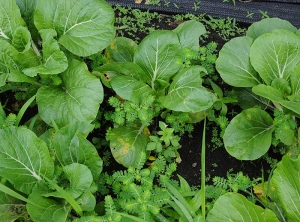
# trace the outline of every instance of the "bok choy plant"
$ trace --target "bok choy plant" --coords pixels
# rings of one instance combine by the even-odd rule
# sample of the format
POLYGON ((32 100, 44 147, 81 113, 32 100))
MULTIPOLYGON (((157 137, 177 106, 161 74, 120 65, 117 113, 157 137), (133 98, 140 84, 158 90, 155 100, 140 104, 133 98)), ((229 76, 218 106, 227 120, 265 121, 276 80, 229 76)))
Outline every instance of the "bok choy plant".
POLYGON ((300 94, 300 38, 299 31, 287 21, 276 18, 269 18, 252 24, 247 31, 246 36, 234 38, 224 45, 220 52, 216 63, 216 67, 221 76, 224 81, 235 88, 239 95, 238 103, 244 110, 231 120, 225 131, 223 139, 225 147, 229 154, 241 160, 253 160, 258 158, 265 154, 272 144, 281 143, 286 150, 285 153, 295 154, 299 153, 299 144, 296 119, 300 116, 300 108, 299 104, 300 94), (274 113, 274 117, 270 115, 270 111, 274 113))
POLYGON ((215 95, 202 86, 202 78, 207 71, 201 66, 192 66, 185 67, 184 63, 187 57, 199 49, 199 37, 205 33, 205 28, 201 23, 194 21, 187 21, 178 26, 175 30, 171 31, 163 30, 155 31, 150 34, 138 45, 131 40, 123 37, 116 38, 107 49, 106 54, 109 62, 102 66, 94 69, 93 74, 100 76, 105 80, 106 84, 112 88, 124 104, 124 110, 126 101, 131 101, 131 109, 137 110, 141 112, 136 114, 138 118, 130 124, 129 121, 119 121, 108 133, 108 137, 114 158, 120 163, 127 167, 131 166, 136 156, 141 151, 145 151, 150 136, 145 133, 145 128, 153 124, 153 119, 158 116, 165 110, 184 113, 196 113, 203 112, 212 107, 216 99, 215 95), (140 108, 145 107, 147 103, 145 111, 140 108))
POLYGON ((36 103, 38 107, 38 114, 29 121, 27 126, 18 126, 21 117, 25 111, 21 109, 21 115, 13 118, 5 114, 1 104, 0 155, 0 175, 1 181, 0 192, 1 218, 7 221, 13 221, 20 217, 26 220, 30 218, 35 221, 65 221, 70 217, 78 218, 94 210, 96 202, 95 193, 97 189, 93 181, 98 178, 102 170, 102 161, 96 149, 85 137, 95 128, 91 123, 95 118, 103 98, 103 89, 100 80, 90 73, 83 58, 101 51, 106 48, 115 36, 114 17, 114 12, 109 4, 104 1, 85 0, 79 1, 71 0, 61 1, 57 0, 49 1, 44 0, 24 1, 6 0, 1 2, 0 17, 0 87, 6 87, 5 91, 12 89, 18 91, 19 87, 23 90, 33 89, 33 94, 26 107, 36 98, 36 103), (43 122, 47 126, 44 131, 37 133, 33 132, 37 122, 43 122))

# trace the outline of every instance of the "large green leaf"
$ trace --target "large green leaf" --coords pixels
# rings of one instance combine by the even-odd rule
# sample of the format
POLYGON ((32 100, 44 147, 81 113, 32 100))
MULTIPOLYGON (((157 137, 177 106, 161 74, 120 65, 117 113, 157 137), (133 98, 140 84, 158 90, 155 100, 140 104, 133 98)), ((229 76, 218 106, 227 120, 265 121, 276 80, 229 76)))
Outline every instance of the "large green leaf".
POLYGON ((163 80, 167 80, 175 74, 176 74, 182 65, 181 56, 181 47, 177 36, 175 32, 169 31, 155 31, 148 35, 140 44, 137 48, 136 52, 134 56, 134 62, 140 66, 144 71, 149 79, 148 83, 150 84, 152 89, 156 89, 155 85, 156 81, 163 80))
POLYGON ((60 129, 55 135, 52 142, 55 149, 56 154, 57 158, 63 166, 65 166, 74 163, 78 163, 86 165, 91 171, 94 179, 98 178, 102 170, 102 161, 98 154, 96 148, 86 139, 86 135, 93 129, 92 125, 84 122, 74 122, 60 129))
POLYGON ((43 197, 41 196, 37 193, 33 193, 27 198, 31 201, 36 203, 41 207, 37 208, 36 206, 29 204, 26 205, 27 210, 31 218, 35 220, 35 221, 44 222, 53 222, 66 221, 68 215, 70 210, 70 206, 67 206, 63 205, 52 199, 43 197))
POLYGON ((280 204, 284 211, 288 221, 300 221, 300 176, 299 178, 300 170, 300 157, 293 159, 288 156, 284 156, 282 160, 278 163, 277 167, 274 171, 271 182, 273 188, 274 186, 277 197, 279 198, 280 204))
POLYGON ((202 81, 200 77, 200 73, 206 70, 199 66, 195 66, 180 70, 174 77, 171 85, 170 86, 168 94, 166 96, 160 97, 160 101, 163 106, 171 110, 185 112, 197 112, 209 109, 212 106, 216 99, 215 95, 207 91, 202 85, 202 81))
MULTIPOLYGON (((93 177, 88 167, 82 164, 77 163, 73 163, 71 164, 63 167, 63 170, 66 177, 69 181, 70 182, 69 187, 67 187, 65 191, 69 193, 74 199, 78 198, 81 195, 87 190, 89 189, 93 181, 93 177)), ((55 192, 49 193, 43 196, 47 197, 52 196, 62 198, 64 197, 57 191, 55 192)))
POLYGON ((225 131, 223 139, 224 139, 224 144, 226 149, 229 154, 240 160, 253 160, 258 158, 265 154, 271 146, 272 134, 274 129, 273 124, 273 120, 270 115, 266 112, 258 108, 250 108, 243 111, 232 119, 225 131))
POLYGON ((50 1, 46 0, 38 0, 34 18, 35 24, 38 30, 47 29, 55 29, 58 34, 58 42, 71 52, 79 56, 88 56, 96 53, 107 47, 115 35, 115 29, 113 25, 114 19, 114 12, 110 5, 103 0, 95 1, 97 0, 83 0, 79 1, 75 0, 64 0, 66 1, 54 0, 50 1))
POLYGON ((47 124, 52 125, 52 120, 54 120, 58 127, 62 127, 74 121, 92 122, 95 118, 98 112, 99 106, 103 99, 103 88, 99 80, 88 71, 86 64, 77 60, 73 60, 69 62, 69 66, 67 70, 61 74, 63 81, 63 86, 43 86, 38 90, 36 99, 41 117, 47 124))
POLYGON ((250 48, 252 44, 253 40, 249 37, 243 36, 245 37, 238 37, 233 39, 226 43, 220 51, 218 59, 216 61, 216 69, 220 74, 222 79, 227 83, 233 86, 240 87, 251 87, 256 85, 261 82, 260 78, 257 72, 253 68, 250 62, 249 56, 250 52, 250 48))
POLYGON ((230 221, 235 222, 243 222, 241 221, 250 222, 275 222, 279 221, 276 216, 272 211, 268 209, 264 209, 254 204, 246 199, 243 195, 236 193, 226 193, 217 199, 213 207, 209 212, 206 219, 207 222, 226 222, 230 221))
POLYGON ((289 30, 293 32, 296 32, 297 29, 289 22, 288 21, 277 18, 267 18, 260 21, 253 23, 248 29, 246 35, 252 38, 253 39, 255 39, 261 35, 272 31, 278 29, 282 29, 289 30))
POLYGON ((117 162, 125 166, 126 167, 132 166, 137 156, 141 151, 145 151, 146 150, 146 146, 149 140, 148 136, 145 134, 143 129, 138 127, 134 127, 123 126, 116 128, 115 128, 111 130, 109 134, 110 146, 112 153, 112 154, 117 162))
POLYGON ((203 24, 194 20, 190 20, 180 24, 176 29, 172 30, 178 35, 180 43, 183 48, 186 48, 191 49, 197 51, 199 48, 199 37, 207 32, 203 24))
POLYGON ((57 34, 55 30, 51 29, 44 29, 39 31, 42 39, 43 53, 42 64, 41 64, 37 66, 33 66, 29 68, 23 69, 23 71, 26 75, 31 76, 35 76, 38 74, 57 74, 62 72, 66 70, 68 66, 68 63, 67 58, 64 53, 60 50, 59 46, 55 38, 57 34))
POLYGON ((53 162, 51 158, 47 147, 45 143, 41 140, 31 131, 25 128, 10 127, 0 130, 0 175, 8 180, 13 184, 16 189, 25 193, 29 194, 37 181, 41 181, 44 175, 50 178, 54 177, 53 176, 54 168, 53 162))
POLYGON ((0 192, 0 217, 2 221, 7 222, 12 222, 19 218, 22 215, 20 214, 25 207, 25 203, 21 203, 23 202, 17 199, 2 192, 0 192))
POLYGON ((16 29, 20 26, 26 26, 26 25, 23 19, 22 19, 20 11, 17 5, 15 0, 4 0, 6 1, 1 1, 0 8, 0 39, 5 39, 11 42, 16 29))
POLYGON ((270 33, 263 34, 254 41, 251 47, 250 52, 250 58, 251 64, 265 82, 267 85, 271 85, 272 80, 278 78, 283 78, 288 80, 291 72, 299 62, 300 58, 299 47, 300 49, 300 37, 296 35, 292 32, 287 30, 275 30, 270 33))

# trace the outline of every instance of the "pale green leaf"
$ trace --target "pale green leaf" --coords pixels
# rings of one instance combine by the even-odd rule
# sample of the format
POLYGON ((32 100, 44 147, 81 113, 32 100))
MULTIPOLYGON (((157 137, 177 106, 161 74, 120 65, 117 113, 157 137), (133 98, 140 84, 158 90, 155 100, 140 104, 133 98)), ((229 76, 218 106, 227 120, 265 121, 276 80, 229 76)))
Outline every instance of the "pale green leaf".
POLYGON ((288 21, 277 18, 266 18, 262 20, 254 23, 248 28, 246 35, 252 38, 253 39, 255 39, 261 35, 272 31, 278 29, 283 29, 288 30, 294 32, 296 32, 297 29, 289 22, 288 21))
POLYGON ((17 190, 21 191, 27 194, 29 194, 34 186, 37 182, 42 180, 43 176, 51 178, 53 177, 54 167, 53 162, 51 158, 47 147, 45 143, 41 140, 31 131, 25 128, 18 128, 13 126, 0 130, 0 172, 1 176, 5 178, 11 182, 17 190))
POLYGON ((218 198, 213 207, 209 212, 206 219, 207 222, 226 222, 230 221, 235 222, 274 222, 278 222, 276 215, 272 211, 268 209, 264 209, 254 204, 246 199, 243 195, 236 193, 227 193, 222 196, 218 198))
POLYGON ((300 37, 296 35, 290 31, 286 30, 275 30, 270 33, 263 34, 254 41, 251 47, 250 52, 250 58, 251 64, 258 73, 267 85, 271 85, 272 80, 279 78, 283 78, 289 80, 291 72, 299 62, 300 58, 300 37))
POLYGON ((147 76, 148 82, 151 86, 152 89, 155 89, 155 82, 161 80, 167 80, 175 74, 176 74, 182 65, 181 56, 181 47, 177 36, 174 32, 170 31, 155 31, 150 34, 145 38, 143 40, 137 48, 136 52, 134 56, 134 62, 138 65, 143 69, 147 76))
POLYGON ((66 1, 54 0, 50 1, 46 0, 41 0, 37 2, 37 7, 34 18, 35 24, 38 30, 45 29, 55 29, 58 34, 58 42, 64 46, 69 51, 79 56, 88 56, 96 53, 107 47, 115 35, 115 29, 113 25, 114 19, 114 11, 108 3, 102 0, 98 1, 92 0, 83 0, 79 1, 75 0, 64 0, 66 1))
POLYGON ((63 81, 63 86, 44 86, 39 89, 37 93, 37 102, 39 109, 39 113, 41 117, 47 124, 52 125, 51 118, 60 128, 74 121, 92 122, 95 118, 98 112, 99 106, 103 99, 103 88, 99 80, 88 71, 86 64, 77 60, 69 61, 69 66, 67 70, 61 74, 63 81))
POLYGON ((160 97, 160 101, 163 106, 171 110, 185 112, 197 112, 209 109, 212 106, 216 99, 215 95, 209 92, 202 86, 202 82, 200 76, 200 72, 202 72, 203 68, 199 66, 195 66, 180 70, 175 76, 170 86, 168 94, 166 96, 160 97))
POLYGON ((55 149, 56 154, 57 158, 63 166, 65 166, 74 163, 78 163, 86 165, 91 171, 94 179, 98 178, 102 170, 102 161, 98 154, 96 148, 86 139, 86 135, 93 129, 91 124, 83 122, 74 122, 60 129, 55 135, 52 142, 55 149))
POLYGON ((300 221, 300 176, 299 178, 300 170, 300 157, 293 159, 288 156, 284 156, 281 161, 277 164, 277 168, 274 171, 271 181, 272 187, 274 187, 280 202, 280 204, 284 211, 288 221, 300 221))
POLYGON ((223 138, 225 147, 228 153, 236 158, 240 160, 253 160, 258 158, 265 154, 271 146, 272 134, 274 129, 273 124, 273 120, 267 112, 262 110, 258 108, 250 108, 243 111, 232 119, 225 131, 223 138))
POLYGON ((42 58, 42 62, 43 63, 38 66, 34 66, 22 70, 26 75, 31 76, 35 76, 38 74, 57 74, 62 72, 66 70, 68 66, 68 63, 67 58, 63 52, 61 51, 59 46, 55 38, 57 34, 55 30, 51 29, 44 29, 39 32, 41 36, 42 40, 43 54, 42 58))
POLYGON ((220 51, 218 59, 216 61, 216 70, 220 73, 221 77, 224 81, 230 85, 238 87, 251 87, 256 85, 260 83, 261 81, 259 76, 252 66, 249 58, 250 50, 253 40, 249 37, 243 36, 245 37, 238 37, 233 39, 226 43, 220 51))
POLYGON ((6 0, 1 2, 0 7, 0 39, 5 39, 11 42, 13 38, 14 34, 16 30, 19 26, 23 26, 25 27, 26 25, 23 19, 22 19, 20 11, 17 5, 15 0, 6 0))
POLYGON ((126 167, 132 166, 133 165, 138 154, 142 151, 146 151, 146 147, 149 140, 149 137, 144 133, 143 129, 136 127, 121 126, 121 127, 116 128, 112 129, 110 133, 109 132, 110 147, 112 154, 116 161, 126 167))
POLYGON ((39 208, 30 204, 27 204, 26 207, 30 217, 36 221, 43 222, 51 222, 66 221, 68 215, 70 210, 70 206, 65 206, 52 199, 43 197, 38 194, 34 193, 30 195, 29 195, 28 199, 33 202, 38 203, 40 207, 39 208))

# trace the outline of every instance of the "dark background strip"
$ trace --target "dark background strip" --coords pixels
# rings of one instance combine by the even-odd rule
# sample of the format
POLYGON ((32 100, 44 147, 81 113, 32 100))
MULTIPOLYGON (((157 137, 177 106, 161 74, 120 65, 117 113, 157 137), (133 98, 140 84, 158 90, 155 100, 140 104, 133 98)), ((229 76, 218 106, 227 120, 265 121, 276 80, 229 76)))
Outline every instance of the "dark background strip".
POLYGON ((237 0, 235 5, 231 2, 222 2, 222 0, 168 0, 170 6, 164 6, 164 1, 162 0, 161 6, 147 5, 143 3, 139 4, 134 3, 134 0, 107 0, 112 5, 120 5, 126 7, 136 8, 141 9, 147 9, 159 12, 176 14, 181 13, 190 13, 197 14, 206 13, 206 14, 216 18, 225 18, 230 17, 234 18, 239 22, 248 23, 250 24, 261 19, 264 13, 270 17, 276 17, 287 20, 291 23, 298 28, 300 28, 300 0, 261 0, 247 1, 241 2, 237 0), (194 4, 198 3, 197 2, 201 3, 195 8, 194 4))

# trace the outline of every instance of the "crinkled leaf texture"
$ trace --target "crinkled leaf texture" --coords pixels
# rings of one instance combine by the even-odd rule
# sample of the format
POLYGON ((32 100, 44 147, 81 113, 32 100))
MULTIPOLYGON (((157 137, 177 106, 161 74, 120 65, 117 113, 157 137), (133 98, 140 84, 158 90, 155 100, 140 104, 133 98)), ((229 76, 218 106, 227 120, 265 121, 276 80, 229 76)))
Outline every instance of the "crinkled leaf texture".
POLYGON ((11 182, 17 190, 21 191, 29 195, 37 182, 42 180, 43 176, 45 176, 49 178, 53 178, 54 167, 53 162, 51 158, 47 147, 45 143, 40 139, 31 131, 25 128, 18 128, 13 126, 8 128, 2 129, 0 131, 0 171, 1 177, 5 178, 11 182))
POLYGON ((132 166, 134 163, 137 156, 141 151, 145 151, 146 150, 146 146, 149 140, 149 138, 144 132, 142 128, 136 127, 121 126, 121 127, 116 128, 112 129, 110 133, 109 132, 110 142, 110 147, 113 155, 116 161, 126 167, 132 166))
POLYGON ((163 106, 171 110, 185 112, 193 112, 193 113, 206 110, 211 107, 216 100, 216 96, 205 89, 202 85, 202 81, 200 77, 200 73, 207 70, 199 66, 191 66, 193 67, 183 69, 178 72, 174 77, 172 82, 170 86, 168 94, 166 96, 160 97, 160 101, 163 106))
POLYGON ((279 221, 276 216, 272 211, 268 209, 264 209, 254 204, 246 199, 243 195, 236 193, 226 193, 217 199, 213 207, 209 212, 206 219, 207 222, 229 222, 227 221, 238 222, 244 221, 251 222, 275 222, 279 221))
POLYGON ((288 221, 300 221, 300 175, 299 177, 300 171, 300 156, 296 159, 292 159, 292 158, 288 156, 284 156, 282 160, 278 163, 271 180, 271 184, 275 189, 276 194, 279 200, 280 204, 284 211, 288 221))
POLYGON ((103 161, 99 156, 97 151, 95 147, 85 138, 87 134, 92 131, 93 127, 92 125, 84 122, 74 122, 60 129, 55 135, 52 142, 56 153, 56 156, 60 163, 64 166, 74 163, 78 163, 86 165, 90 170, 92 174, 94 179, 98 178, 102 170, 103 161))
POLYGON ((98 112, 99 106, 103 99, 103 88, 99 80, 88 71, 86 64, 77 60, 69 61, 69 66, 67 70, 61 74, 63 81, 63 86, 44 86, 39 89, 37 93, 37 102, 40 116, 47 124, 52 125, 52 119, 60 128, 74 121, 92 122, 95 118, 98 112))
POLYGON ((39 0, 37 3, 37 7, 35 11, 34 21, 38 30, 47 29, 54 29, 58 34, 58 42, 75 55, 82 56, 88 56, 96 53, 106 48, 115 36, 115 29, 113 25, 114 21, 114 12, 110 5, 103 0, 83 0, 79 1, 75 0, 64 0, 66 1, 54 0, 50 1, 46 0, 39 0))
POLYGON ((259 158, 267 152, 271 145, 272 133, 274 129, 273 124, 273 120, 269 114, 265 111, 258 108, 250 108, 243 111, 231 120, 225 131, 223 139, 225 148, 229 154, 240 160, 253 160, 259 158))

